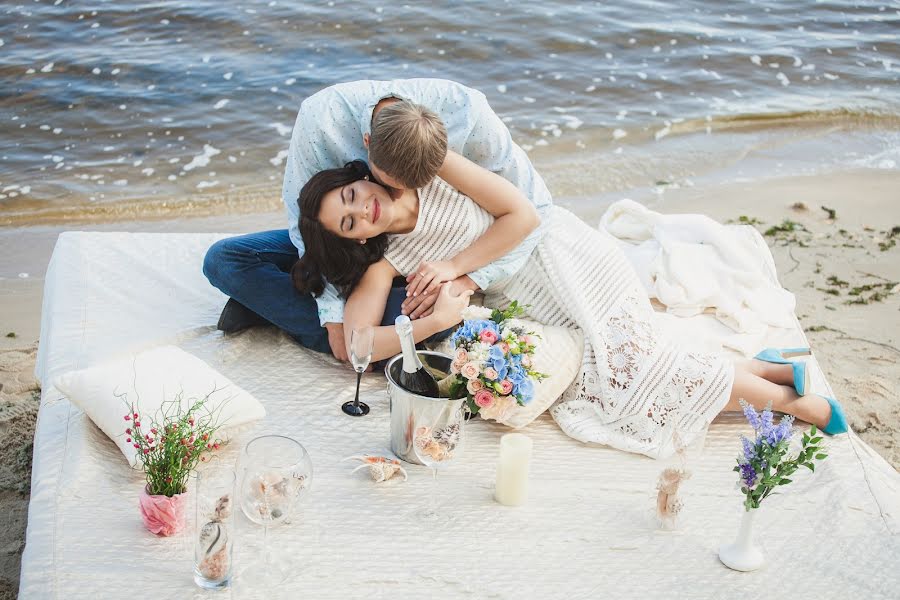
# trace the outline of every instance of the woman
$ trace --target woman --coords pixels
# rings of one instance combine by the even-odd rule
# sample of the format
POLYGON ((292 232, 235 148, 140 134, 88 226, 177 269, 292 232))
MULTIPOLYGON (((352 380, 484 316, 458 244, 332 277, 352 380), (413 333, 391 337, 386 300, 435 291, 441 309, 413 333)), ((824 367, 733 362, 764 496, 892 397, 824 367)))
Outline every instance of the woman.
MULTIPOLYGON (((484 304, 499 307, 512 300, 528 306, 528 317, 548 325, 581 328, 585 341, 581 371, 551 412, 558 423, 571 437, 654 456, 662 451, 669 428, 691 431, 723 410, 739 410, 740 398, 761 409, 771 402, 775 410, 791 414, 836 434, 847 430, 842 410, 834 400, 811 394, 799 395, 794 387, 803 388, 803 377, 795 383, 793 364, 756 360, 734 364, 723 356, 690 352, 655 332, 652 325, 653 309, 635 272, 610 235, 588 226, 567 210, 554 206, 541 241, 519 274, 487 291, 484 304)), ((537 224, 532 207, 511 183, 450 152, 437 178, 420 190, 411 190, 395 200, 367 177, 363 164, 318 173, 300 193, 301 229, 308 251, 298 264, 296 281, 301 291, 320 292, 322 277, 334 282, 348 299, 345 311, 345 333, 358 326, 379 324, 393 277, 413 275, 414 290, 440 294, 431 314, 413 322, 416 341, 457 323, 471 292, 455 297, 444 283, 490 262, 516 246, 537 224)), ((399 352, 399 343, 391 327, 377 327, 373 359, 389 357, 399 352)))

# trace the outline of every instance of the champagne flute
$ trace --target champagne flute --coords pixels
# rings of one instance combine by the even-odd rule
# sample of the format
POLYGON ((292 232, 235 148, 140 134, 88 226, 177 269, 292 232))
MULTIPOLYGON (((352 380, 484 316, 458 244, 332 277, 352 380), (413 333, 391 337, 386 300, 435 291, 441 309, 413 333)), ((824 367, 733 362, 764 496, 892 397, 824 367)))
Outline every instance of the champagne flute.
POLYGON ((359 401, 359 391, 362 374, 368 366, 373 352, 374 338, 374 329, 370 326, 366 326, 352 329, 351 336, 350 350, 352 364, 357 374, 355 401, 343 403, 342 407, 343 413, 353 416, 362 416, 368 414, 370 409, 368 405, 359 401))
POLYGON ((429 521, 437 521, 440 516, 436 509, 436 474, 438 468, 443 468, 462 451, 464 439, 465 411, 462 401, 444 401, 436 404, 437 410, 428 418, 416 420, 413 444, 415 454, 420 462, 431 469, 432 479, 428 507, 421 514, 422 518, 429 521))

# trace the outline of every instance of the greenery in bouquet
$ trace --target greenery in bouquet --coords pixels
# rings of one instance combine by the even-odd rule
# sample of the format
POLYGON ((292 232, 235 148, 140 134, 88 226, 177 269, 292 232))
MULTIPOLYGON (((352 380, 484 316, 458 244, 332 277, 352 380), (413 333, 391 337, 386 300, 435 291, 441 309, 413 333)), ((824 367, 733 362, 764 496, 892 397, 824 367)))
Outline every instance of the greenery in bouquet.
POLYGON ((745 416, 755 432, 755 440, 751 440, 741 435, 742 451, 733 470, 739 474, 738 486, 745 496, 744 506, 747 511, 758 508, 761 502, 779 486, 791 483, 790 477, 802 466, 814 472, 815 468, 814 460, 821 460, 827 457, 821 444, 822 438, 813 424, 808 433, 803 434, 799 452, 793 456, 788 456, 791 452, 790 443, 793 433, 793 416, 784 415, 776 425, 770 405, 759 414, 752 406, 741 400, 741 404, 745 416))
POLYGON ((465 398, 469 411, 474 414, 484 411, 497 415, 516 404, 523 406, 530 402, 534 395, 534 383, 547 376, 533 369, 534 351, 539 338, 516 319, 525 312, 515 301, 503 310, 473 306, 466 309, 463 324, 452 334, 451 341, 454 351, 451 373, 455 377, 450 386, 450 398, 465 398))
POLYGON ((147 493, 151 495, 162 495, 171 497, 186 491, 188 477, 199 461, 207 461, 211 452, 218 450, 223 443, 215 434, 218 428, 217 421, 218 411, 210 411, 206 403, 215 391, 199 399, 191 399, 183 403, 184 394, 180 393, 171 400, 164 401, 155 415, 142 415, 136 404, 128 401, 126 395, 122 396, 128 408, 128 414, 124 415, 126 441, 133 445, 146 476, 148 485, 147 493))

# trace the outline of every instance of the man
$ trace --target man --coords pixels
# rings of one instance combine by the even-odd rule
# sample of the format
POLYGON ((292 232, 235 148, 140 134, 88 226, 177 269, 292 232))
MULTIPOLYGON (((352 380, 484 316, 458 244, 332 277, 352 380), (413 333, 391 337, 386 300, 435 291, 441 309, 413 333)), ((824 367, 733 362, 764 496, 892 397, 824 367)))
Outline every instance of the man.
MULTIPOLYGON (((282 191, 290 229, 249 234, 219 241, 210 248, 204 262, 204 273, 213 285, 231 297, 217 325, 228 334, 256 324, 273 323, 306 347, 323 352, 331 351, 339 360, 348 360, 342 323, 344 302, 330 285, 316 300, 295 290, 289 272, 304 247, 298 228, 300 190, 313 174, 358 159, 367 160, 374 176, 384 185, 397 190, 419 188, 439 173, 439 166, 448 149, 511 181, 532 201, 542 219, 553 202, 545 183, 481 92, 451 81, 434 78, 387 81, 360 81, 334 85, 307 98, 301 105, 292 134, 282 191), (398 103, 390 119, 378 118, 383 107, 398 103), (433 126, 436 114, 444 128, 433 126), (440 130, 445 130, 442 146, 440 130)), ((453 282, 454 292, 484 289, 518 271, 540 239, 540 227, 508 255, 453 282)), ((421 276, 393 289, 382 323, 391 324, 400 311, 414 318, 428 313, 437 294, 407 294, 422 288, 421 276)))

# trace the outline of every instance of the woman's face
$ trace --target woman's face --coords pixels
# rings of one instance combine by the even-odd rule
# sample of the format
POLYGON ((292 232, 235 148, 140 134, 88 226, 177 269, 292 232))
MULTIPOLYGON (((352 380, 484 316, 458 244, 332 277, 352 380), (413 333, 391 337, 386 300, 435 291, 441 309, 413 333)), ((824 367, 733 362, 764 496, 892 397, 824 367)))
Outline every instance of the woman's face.
POLYGON ((330 191, 324 197, 321 204, 318 218, 326 229, 343 238, 362 240, 373 238, 387 231, 394 217, 394 203, 386 189, 379 184, 363 179, 330 191))

